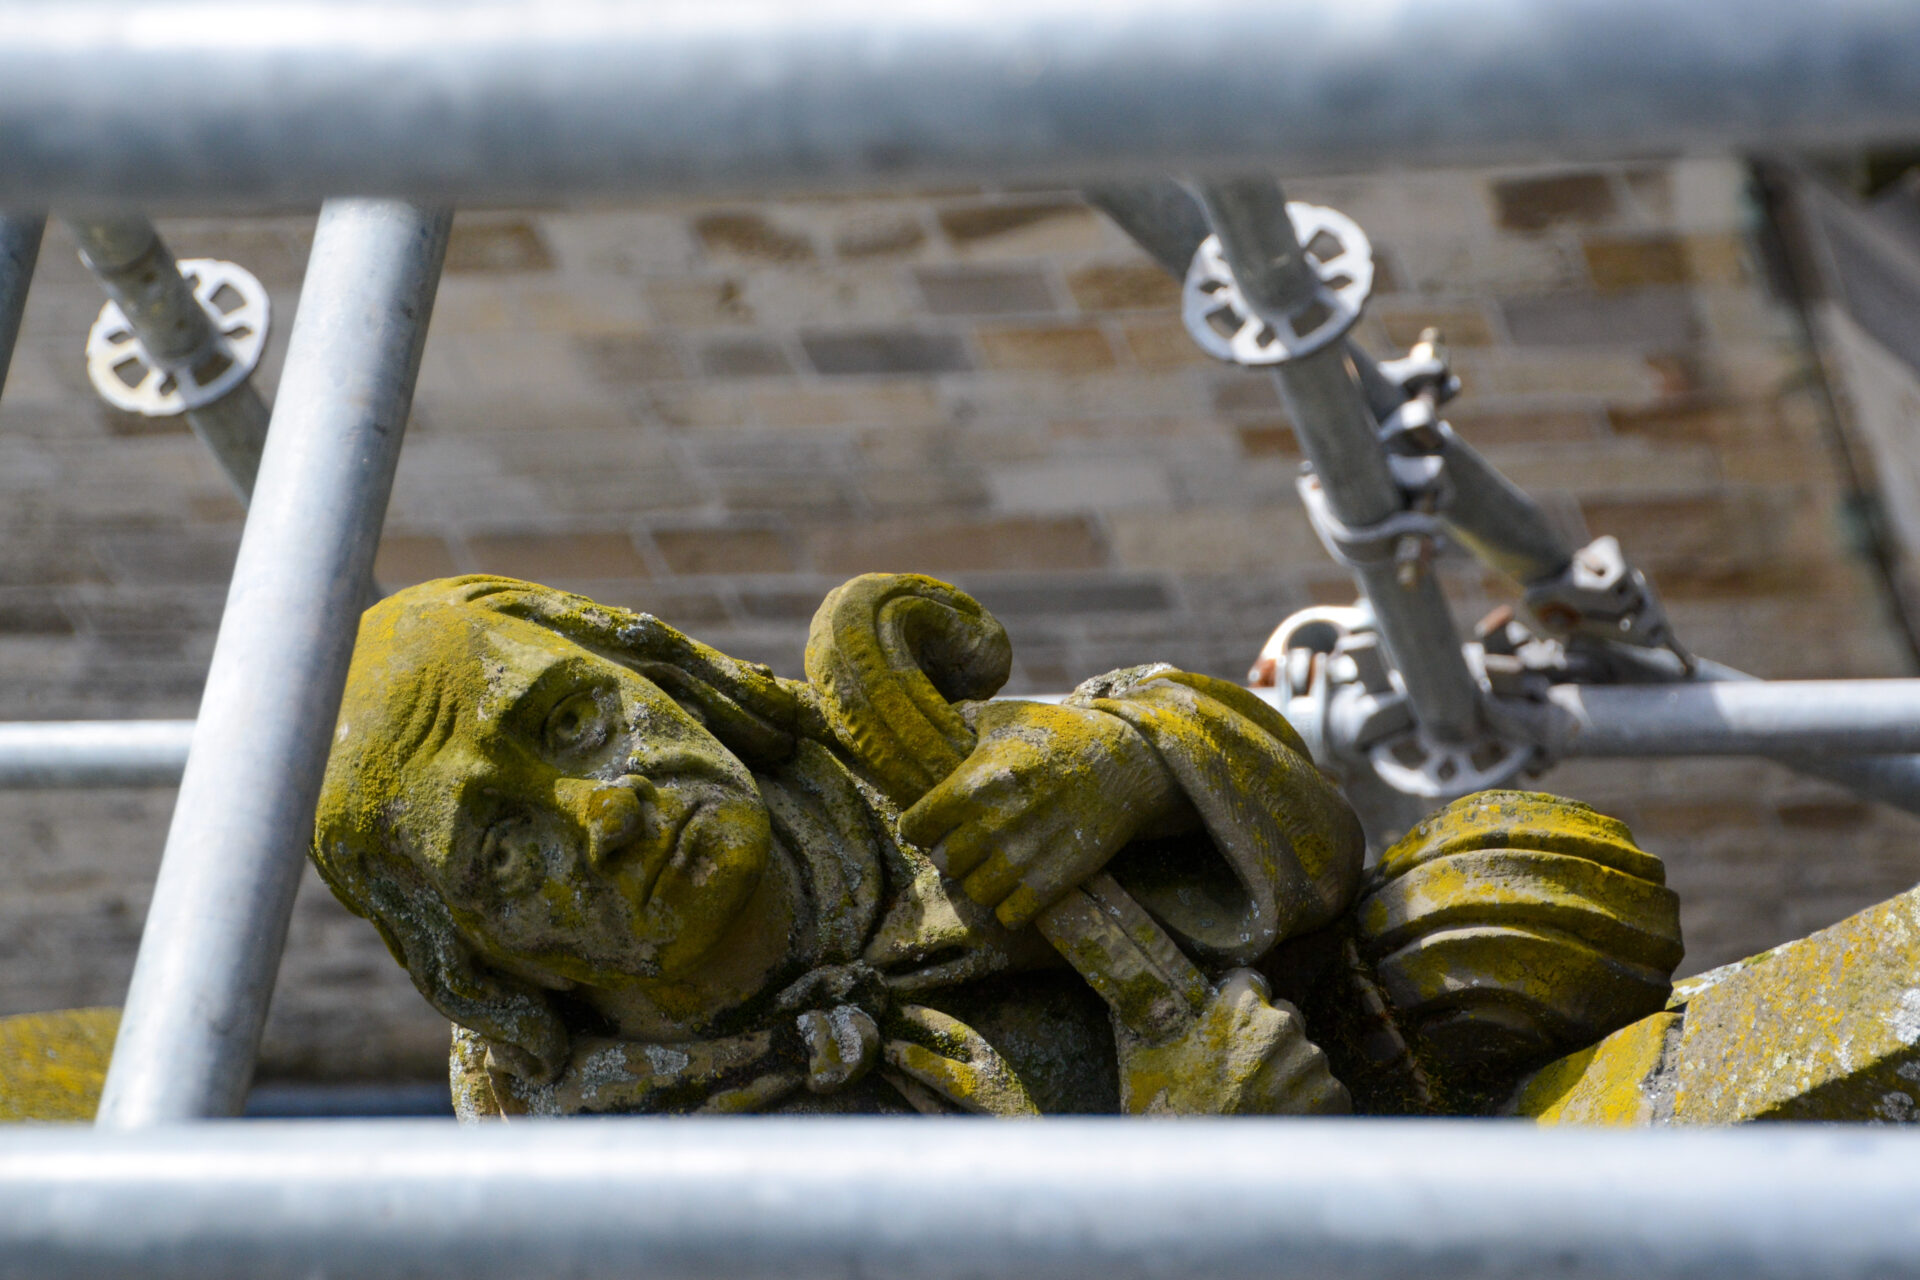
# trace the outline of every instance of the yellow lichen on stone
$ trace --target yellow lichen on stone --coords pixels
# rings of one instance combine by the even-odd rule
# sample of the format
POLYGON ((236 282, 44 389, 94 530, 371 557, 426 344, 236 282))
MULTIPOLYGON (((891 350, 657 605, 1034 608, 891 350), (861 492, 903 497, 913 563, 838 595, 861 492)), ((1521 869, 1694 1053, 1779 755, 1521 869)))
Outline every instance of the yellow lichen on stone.
POLYGON ((1675 1124, 1710 1124, 1762 1119, 1920 1122, 1920 889, 1916 889, 1752 960, 1714 972, 1693 983, 1673 1061, 1675 1124))
POLYGON ((91 1121, 97 1109, 121 1014, 117 1008, 82 1008, 0 1018, 0 1122, 41 1121, 91 1121))
POLYGON ((1778 1119, 1898 1123, 1920 1122, 1920 888, 1808 936, 1677 984, 1668 1011, 1643 1019, 1589 1049, 1548 1064, 1523 1084, 1508 1110, 1547 1123, 1646 1124, 1719 1124, 1778 1119))
POLYGON ((1512 1113, 1541 1123, 1622 1126, 1658 1123, 1656 1076, 1670 1032, 1680 1024, 1680 1015, 1664 1011, 1635 1022, 1585 1050, 1549 1064, 1522 1083, 1510 1108, 1512 1113))
POLYGON ((1661 861, 1637 847, 1625 825, 1573 800, 1538 793, 1490 790, 1463 798, 1427 818, 1383 854, 1355 914, 1357 942, 1405 1030, 1412 1034, 1430 1066, 1492 1074, 1525 1071, 1661 1009, 1669 994, 1671 973, 1682 957, 1677 895, 1667 888, 1661 861))

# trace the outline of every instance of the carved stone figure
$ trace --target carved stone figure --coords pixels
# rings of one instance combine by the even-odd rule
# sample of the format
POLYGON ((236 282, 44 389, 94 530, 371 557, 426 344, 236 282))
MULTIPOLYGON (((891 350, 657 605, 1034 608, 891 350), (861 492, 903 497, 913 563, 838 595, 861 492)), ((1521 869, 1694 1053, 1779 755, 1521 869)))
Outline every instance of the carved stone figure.
POLYGON ((1000 625, 959 590, 920 576, 866 575, 829 594, 812 624, 803 683, 727 657, 646 616, 508 578, 450 578, 397 593, 365 614, 320 807, 314 858, 336 895, 375 925, 426 997, 456 1024, 451 1070, 462 1115, 783 1110, 1184 1113, 1471 1112, 1497 1105, 1527 1072, 1663 1008, 1681 951, 1674 897, 1623 827, 1574 802, 1510 791, 1469 798, 1428 819, 1365 874, 1359 825, 1281 716, 1245 688, 1160 665, 1091 679, 1060 704, 987 700, 1006 679, 1011 653, 1000 625))

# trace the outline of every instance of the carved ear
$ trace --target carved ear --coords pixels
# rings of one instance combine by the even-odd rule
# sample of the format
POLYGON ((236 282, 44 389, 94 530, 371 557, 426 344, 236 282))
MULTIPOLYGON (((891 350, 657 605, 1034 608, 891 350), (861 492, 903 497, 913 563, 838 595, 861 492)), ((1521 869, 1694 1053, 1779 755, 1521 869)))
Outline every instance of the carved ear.
POLYGON ((372 921, 425 998, 453 1022, 481 1034, 490 1042, 496 1060, 518 1075, 538 1083, 550 1082, 564 1068, 569 1052, 569 1034, 544 991, 497 971, 480 959, 459 932, 443 900, 406 868, 391 866, 389 875, 372 877, 368 885, 372 921))

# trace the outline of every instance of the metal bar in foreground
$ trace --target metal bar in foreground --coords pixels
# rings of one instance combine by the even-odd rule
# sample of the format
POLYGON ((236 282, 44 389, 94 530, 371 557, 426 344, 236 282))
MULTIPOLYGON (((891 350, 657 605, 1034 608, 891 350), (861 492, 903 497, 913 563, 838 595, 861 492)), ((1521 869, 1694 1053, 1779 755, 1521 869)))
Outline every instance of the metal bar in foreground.
POLYGON ((1920 29, 1907 6, 1880 0, 1380 0, 1032 0, 901 4, 894 0, 739 0, 663 7, 606 0, 284 0, 264 9, 252 0, 5 0, 0 26, 0 204, 299 203, 341 192, 489 203, 603 195, 1024 179, 1069 185, 1130 174, 1367 170, 1398 163, 1433 165, 1899 142, 1920 134, 1920 29))
POLYGON ((311 830, 314 807, 410 404, 449 229, 450 214, 390 202, 339 200, 322 208, 276 414, 261 466, 99 1113, 100 1125, 122 1127, 237 1113, 243 1102, 311 830))
POLYGON ((40 214, 0 213, 0 390, 4 388, 43 234, 45 218, 40 214))
POLYGON ((1920 1274, 1920 1132, 1823 1126, 1621 1132, 1480 1122, 1256 1120, 1165 1122, 1083 1119, 1030 1122, 760 1119, 609 1120, 460 1127, 443 1121, 169 1126, 130 1134, 46 1129, 0 1135, 0 1280, 76 1280, 137 1274, 147 1280, 291 1280, 459 1275, 464 1280, 711 1280, 967 1280, 994 1275, 1056 1280, 1263 1277, 1459 1280, 1501 1277, 1883 1280, 1920 1274))

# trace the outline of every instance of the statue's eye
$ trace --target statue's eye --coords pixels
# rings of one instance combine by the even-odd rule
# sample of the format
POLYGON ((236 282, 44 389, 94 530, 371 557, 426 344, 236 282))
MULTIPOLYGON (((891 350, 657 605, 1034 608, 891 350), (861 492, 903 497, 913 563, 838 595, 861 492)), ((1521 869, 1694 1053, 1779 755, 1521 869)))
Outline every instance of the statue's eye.
POLYGON ((592 692, 577 692, 563 699, 548 715, 543 732, 548 751, 561 754, 575 754, 596 749, 607 741, 610 730, 608 716, 592 692))
POLYGON ((532 823, 523 818, 513 818, 496 823, 486 832, 481 849, 481 862, 484 873, 496 891, 505 894, 517 894, 533 887, 540 880, 545 864, 545 850, 532 823))

